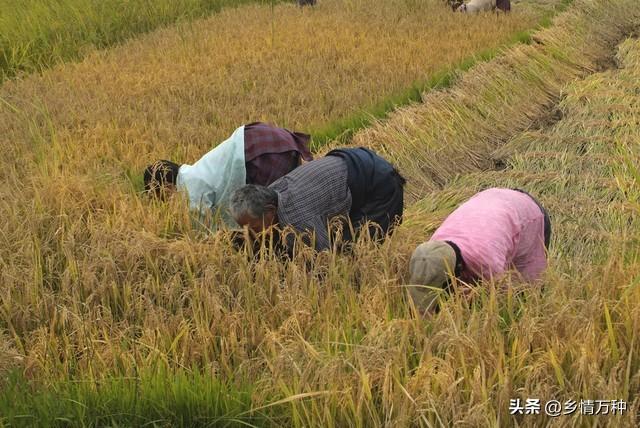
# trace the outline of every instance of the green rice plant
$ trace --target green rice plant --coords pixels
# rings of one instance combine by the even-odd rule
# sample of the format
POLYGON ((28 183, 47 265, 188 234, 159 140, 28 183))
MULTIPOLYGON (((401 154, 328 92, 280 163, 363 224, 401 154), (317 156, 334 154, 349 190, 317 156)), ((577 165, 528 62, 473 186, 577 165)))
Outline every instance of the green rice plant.
POLYGON ((0 394, 0 423, 4 426, 48 426, 52 427, 69 426, 153 426, 162 427, 259 426, 264 425, 267 419, 263 413, 251 411, 251 388, 239 388, 221 381, 212 376, 184 370, 173 374, 159 368, 156 372, 147 371, 136 377, 110 378, 102 380, 56 381, 43 385, 33 384, 17 373, 10 374, 0 394))

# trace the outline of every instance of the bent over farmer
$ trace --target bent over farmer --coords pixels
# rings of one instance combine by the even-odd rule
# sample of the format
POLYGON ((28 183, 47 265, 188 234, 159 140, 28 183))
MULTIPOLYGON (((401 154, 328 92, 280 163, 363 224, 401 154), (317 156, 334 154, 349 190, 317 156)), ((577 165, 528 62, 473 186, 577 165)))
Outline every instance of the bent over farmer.
POLYGON ((546 254, 551 234, 550 219, 545 209, 530 195, 524 191, 499 188, 491 188, 478 193, 450 214, 427 242, 423 243, 416 248, 411 257, 409 294, 417 310, 422 314, 435 309, 437 290, 428 287, 447 289, 450 274, 465 282, 473 282, 484 279, 496 278, 514 267, 526 282, 533 282, 539 279, 547 264, 546 254))
POLYGON ((509 12, 511 8, 510 0, 471 0, 466 3, 458 2, 452 2, 452 6, 459 12, 470 13, 475 13, 485 11, 491 11, 497 9, 504 12, 509 12))
MULTIPOLYGON (((339 218, 350 221, 357 234, 368 221, 372 237, 382 239, 392 231, 394 225, 401 222, 403 209, 403 188, 405 181, 391 164, 371 150, 364 148, 334 149, 324 157, 305 164, 268 186, 247 185, 235 191, 231 199, 231 212, 237 222, 255 232, 260 232, 276 225, 282 228, 289 226, 303 234, 305 243, 312 245, 319 251, 331 248, 329 225, 334 219, 339 218)), ((349 227, 344 227, 343 241, 354 240, 349 227)), ((286 245, 292 250, 293 242, 290 235, 286 245)))
POLYGON ((150 194, 163 198, 176 191, 185 192, 188 196, 190 208, 204 215, 208 212, 219 210, 222 219, 231 226, 237 226, 227 211, 229 199, 233 191, 246 184, 269 185, 293 170, 300 165, 302 159, 309 161, 313 159, 309 149, 309 135, 291 131, 264 123, 254 122, 237 128, 231 136, 192 165, 186 164, 179 165, 173 162, 165 160, 158 161, 146 168, 144 172, 144 180, 145 190, 150 194))

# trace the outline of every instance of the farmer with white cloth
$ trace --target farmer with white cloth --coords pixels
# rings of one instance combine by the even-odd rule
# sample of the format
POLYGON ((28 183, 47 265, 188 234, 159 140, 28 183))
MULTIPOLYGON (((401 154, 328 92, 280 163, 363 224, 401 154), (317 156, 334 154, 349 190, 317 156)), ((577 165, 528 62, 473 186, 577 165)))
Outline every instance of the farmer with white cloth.
POLYGON ((479 280, 497 278, 512 269, 516 269, 525 281, 533 282, 539 279, 547 264, 546 251, 550 241, 551 229, 550 219, 545 209, 530 195, 524 191, 499 188, 491 188, 477 194, 449 215, 428 241, 418 246, 411 257, 409 294, 417 310, 422 314, 434 310, 439 289, 447 289, 450 276, 454 276, 468 284, 479 280))
POLYGON ((238 227, 228 211, 228 206, 231 193, 246 184, 268 185, 299 166, 302 158, 308 161, 313 160, 308 148, 310 137, 305 134, 293 132, 264 123, 256 122, 237 128, 227 140, 217 146, 192 165, 186 164, 179 165, 167 160, 158 161, 147 167, 144 173, 145 190, 150 194, 163 198, 176 191, 187 193, 190 209, 199 214, 199 220, 203 221, 209 214, 219 214, 224 223, 232 227, 238 227))
POLYGON ((509 12, 511 8, 510 0, 470 0, 469 2, 459 5, 456 10, 459 12, 470 13, 474 13, 486 11, 492 11, 496 9, 500 10, 504 12, 509 12))

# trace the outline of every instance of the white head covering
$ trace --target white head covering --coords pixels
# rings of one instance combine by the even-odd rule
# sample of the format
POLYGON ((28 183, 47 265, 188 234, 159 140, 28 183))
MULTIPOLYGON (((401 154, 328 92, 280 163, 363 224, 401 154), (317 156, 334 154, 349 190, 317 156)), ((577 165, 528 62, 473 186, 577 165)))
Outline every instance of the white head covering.
POLYGON ((209 214, 219 212, 221 219, 231 227, 239 227, 230 214, 228 208, 230 196, 237 189, 246 184, 246 175, 244 141, 244 126, 236 129, 232 135, 225 141, 217 146, 192 165, 182 165, 179 170, 177 180, 177 186, 179 190, 185 190, 188 195, 190 208, 199 213, 200 221, 209 214))
POLYGON ((447 243, 443 241, 429 241, 419 245, 413 252, 410 262, 410 285, 407 286, 409 294, 417 310, 422 314, 431 309, 434 305, 438 295, 441 291, 447 279, 448 273, 454 271, 456 260, 456 254, 452 247, 447 243))
POLYGON ((496 7, 496 0, 471 0, 465 4, 461 5, 456 11, 462 12, 473 13, 485 11, 490 11, 496 7))

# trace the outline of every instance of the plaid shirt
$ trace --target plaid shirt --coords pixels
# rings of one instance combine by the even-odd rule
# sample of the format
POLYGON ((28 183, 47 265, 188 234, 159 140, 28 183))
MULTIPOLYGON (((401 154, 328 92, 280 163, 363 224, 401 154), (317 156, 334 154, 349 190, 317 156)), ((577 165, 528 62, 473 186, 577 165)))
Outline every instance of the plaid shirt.
MULTIPOLYGON (((352 201, 351 195, 347 182, 347 165, 340 157, 328 156, 303 165, 273 183, 270 187, 278 193, 278 199, 277 216, 280 227, 292 226, 296 231, 304 233, 315 234, 315 246, 318 251, 330 248, 330 243, 328 233, 328 223, 334 218, 340 216, 348 216, 352 201)), ((292 243, 290 239, 288 243, 291 248, 292 243)))
POLYGON ((290 131, 263 123, 255 122, 244 126, 245 159, 247 184, 255 184, 267 186, 290 172, 300 164, 300 156, 308 162, 313 159, 308 147, 310 136, 305 134, 290 131))

